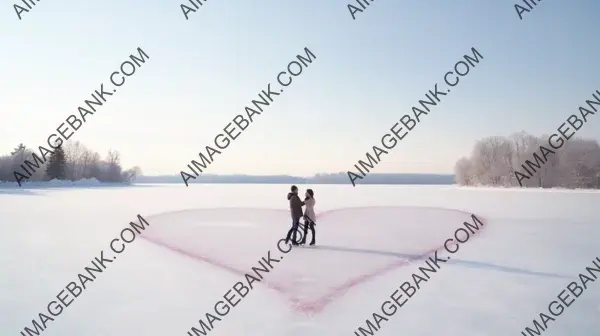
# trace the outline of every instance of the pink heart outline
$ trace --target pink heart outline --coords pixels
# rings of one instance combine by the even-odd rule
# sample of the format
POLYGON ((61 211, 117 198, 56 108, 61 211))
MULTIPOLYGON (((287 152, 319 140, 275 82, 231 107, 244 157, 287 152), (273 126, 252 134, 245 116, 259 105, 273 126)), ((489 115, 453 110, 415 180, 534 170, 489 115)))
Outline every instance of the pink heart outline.
MULTIPOLYGON (((324 295, 315 300, 309 301, 303 301, 297 298, 290 296, 289 292, 279 285, 273 282, 269 282, 266 277, 261 281, 264 285, 283 294, 291 303, 294 310, 308 314, 315 314, 320 312, 330 303, 335 299, 339 298, 346 294, 350 289, 371 279, 400 267, 408 265, 413 261, 422 259, 431 254, 444 248, 444 244, 417 255, 415 258, 407 259, 403 259, 389 264, 377 270, 364 273, 358 276, 352 277, 342 284, 337 286, 324 295)), ((191 258, 195 260, 204 262, 228 271, 236 275, 245 276, 246 272, 212 258, 193 253, 162 242, 151 239, 142 235, 141 237, 155 244, 177 253, 191 258)), ((317 217, 321 217, 332 212, 353 209, 391 208, 391 206, 366 206, 362 207, 339 208, 322 212, 317 217)), ((432 209, 459 212, 464 214, 475 215, 466 211, 455 209, 449 209, 437 207, 417 206, 410 206, 411 208, 432 209)), ((487 224, 487 222, 482 216, 476 216, 482 223, 487 224)), ((482 225, 484 230, 488 225, 482 225)), ((259 209, 262 210, 274 210, 272 209, 259 209)), ((393 208, 404 207, 402 206, 397 206, 393 208)), ((224 208, 214 208, 217 209, 226 209, 224 208)))

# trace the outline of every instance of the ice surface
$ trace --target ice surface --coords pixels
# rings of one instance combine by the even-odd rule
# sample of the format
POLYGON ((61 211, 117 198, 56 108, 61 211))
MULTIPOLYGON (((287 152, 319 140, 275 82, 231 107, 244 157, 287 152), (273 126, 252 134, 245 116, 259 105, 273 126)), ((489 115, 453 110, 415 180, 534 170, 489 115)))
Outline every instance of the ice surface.
MULTIPOLYGON (((211 330, 208 335, 351 335, 377 312, 381 314, 381 304, 425 263, 418 255, 442 245, 472 212, 485 220, 485 228, 463 245, 388 321, 383 321, 376 335, 518 335, 545 311, 559 293, 599 256, 600 192, 461 188, 450 186, 336 186, 316 185, 299 187, 315 189, 317 204, 317 248, 295 248, 275 265, 274 269, 211 330)), ((123 251, 54 321, 49 321, 41 335, 71 336, 186 335, 207 312, 214 313, 214 305, 263 257, 284 255, 277 250, 277 242, 290 226, 286 196, 288 185, 156 185, 140 187, 31 189, 0 189, 0 236, 2 240, 0 259, 0 335, 17 335, 34 320, 69 282, 74 281, 103 249, 105 256, 113 256, 108 244, 140 213, 152 227, 123 251)), ((600 324, 600 281, 596 280, 554 321, 550 321, 544 335, 597 335, 600 324)))

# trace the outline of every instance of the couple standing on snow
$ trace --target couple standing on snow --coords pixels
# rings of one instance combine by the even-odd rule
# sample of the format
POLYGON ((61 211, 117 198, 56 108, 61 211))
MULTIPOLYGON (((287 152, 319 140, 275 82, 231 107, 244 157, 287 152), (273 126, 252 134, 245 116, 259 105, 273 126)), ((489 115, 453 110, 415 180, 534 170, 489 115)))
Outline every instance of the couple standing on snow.
POLYGON ((287 199, 289 200, 290 210, 293 222, 292 227, 288 232, 285 241, 286 245, 291 240, 293 245, 305 245, 309 227, 312 235, 312 239, 310 243, 311 246, 315 245, 315 233, 316 217, 314 209, 315 204, 314 193, 312 189, 307 189, 305 195, 305 199, 303 202, 298 195, 298 188, 294 185, 292 185, 290 194, 288 192, 287 199), (301 241, 297 243, 296 234, 298 230, 300 218, 304 217, 304 234, 301 241), (302 206, 307 206, 303 214, 302 206))

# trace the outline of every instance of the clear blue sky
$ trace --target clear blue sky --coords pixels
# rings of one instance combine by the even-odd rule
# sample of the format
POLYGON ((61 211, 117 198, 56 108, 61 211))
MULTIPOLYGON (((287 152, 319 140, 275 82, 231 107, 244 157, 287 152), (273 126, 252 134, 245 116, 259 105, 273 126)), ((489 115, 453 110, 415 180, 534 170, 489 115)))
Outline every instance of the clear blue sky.
MULTIPOLYGON (((126 58, 140 47, 151 57, 72 138, 103 154, 111 147, 121 151, 124 166, 140 165, 146 174, 178 174, 251 101, 306 46, 318 57, 221 155, 217 155, 208 173, 286 174, 301 175, 349 170, 381 137, 404 114, 467 53, 474 47, 485 57, 402 142, 383 159, 374 172, 407 172, 450 173, 458 157, 469 154, 476 139, 492 135, 504 135, 523 130, 533 134, 551 133, 599 87, 600 1, 543 1, 520 21, 513 7, 515 2, 470 0, 442 1, 377 0, 353 21, 344 1, 306 0, 209 0, 186 21, 180 8, 181 1, 88 1, 42 0, 19 21, 10 2, 4 1, 0 7, 0 152, 7 152, 23 141, 29 148, 44 144, 49 134, 84 102, 126 58)), ((599 138, 600 134, 600 115, 592 118, 577 135, 599 138)))

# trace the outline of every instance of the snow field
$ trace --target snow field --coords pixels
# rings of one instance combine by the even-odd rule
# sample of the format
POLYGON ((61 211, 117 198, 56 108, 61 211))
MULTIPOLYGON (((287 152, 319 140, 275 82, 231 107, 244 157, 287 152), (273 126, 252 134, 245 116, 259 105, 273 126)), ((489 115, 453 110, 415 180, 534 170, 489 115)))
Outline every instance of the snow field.
MULTIPOLYGON (((358 208, 353 213, 328 210, 366 206, 440 207, 472 213, 486 220, 486 228, 470 239, 392 316, 382 323, 376 335, 436 335, 494 335, 519 334, 536 319, 571 281, 580 281, 579 277, 599 254, 597 243, 600 193, 586 192, 472 189, 443 186, 362 186, 350 194, 348 186, 299 186, 316 190, 318 212, 324 215, 317 225, 317 242, 323 249, 295 248, 221 321, 208 334, 213 335, 350 335, 371 317, 400 285, 427 266, 422 258, 356 285, 318 310, 294 306, 293 298, 314 304, 345 277, 356 276, 394 262, 405 260, 431 244, 441 245, 465 219, 443 213, 395 218, 393 210, 379 209, 378 217, 358 208), (285 295, 265 283, 278 283, 287 290, 285 295), (385 251, 406 255, 402 257, 364 252, 385 251), (340 220, 349 224, 340 228, 340 220)), ((6 334, 19 332, 111 241, 139 212, 151 225, 144 238, 153 234, 172 243, 182 244, 191 252, 220 258, 246 272, 273 247, 291 225, 285 211, 287 185, 251 185, 241 186, 201 185, 183 189, 178 186, 78 189, 32 189, 17 193, 0 193, 0 235, 4 240, 0 261, 3 270, 0 280, 0 330, 6 334), (184 225, 182 220, 170 221, 186 230, 162 230, 170 213, 198 211, 223 206, 231 208, 277 208, 282 211, 281 224, 266 223, 258 217, 233 221, 227 230, 214 224, 184 225)), ((147 239, 136 239, 40 335, 185 335, 242 276, 191 257, 174 252, 147 239)), ((595 280, 555 321, 550 321, 544 335, 594 335, 599 323, 600 290, 595 280)))

